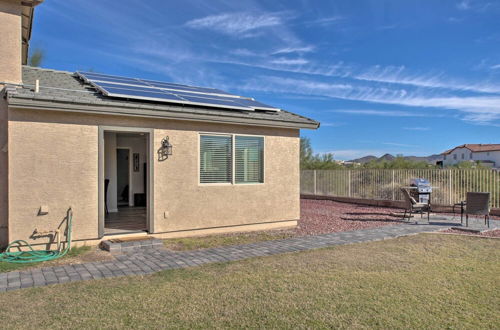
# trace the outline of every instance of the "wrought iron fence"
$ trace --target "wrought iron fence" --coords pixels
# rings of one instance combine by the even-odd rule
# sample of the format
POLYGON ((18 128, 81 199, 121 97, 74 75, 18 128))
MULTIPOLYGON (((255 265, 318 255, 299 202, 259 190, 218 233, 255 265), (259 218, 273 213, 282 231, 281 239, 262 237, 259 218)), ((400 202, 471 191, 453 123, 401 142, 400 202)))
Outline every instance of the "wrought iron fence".
POLYGON ((356 169, 354 170, 301 170, 301 194, 306 194, 345 197, 392 200, 402 200, 403 198, 399 188, 409 185, 411 178, 427 178, 433 186, 432 202, 441 205, 451 205, 465 199, 466 192, 491 192, 491 207, 500 208, 500 171, 489 169, 403 169, 399 170, 383 169, 356 169))

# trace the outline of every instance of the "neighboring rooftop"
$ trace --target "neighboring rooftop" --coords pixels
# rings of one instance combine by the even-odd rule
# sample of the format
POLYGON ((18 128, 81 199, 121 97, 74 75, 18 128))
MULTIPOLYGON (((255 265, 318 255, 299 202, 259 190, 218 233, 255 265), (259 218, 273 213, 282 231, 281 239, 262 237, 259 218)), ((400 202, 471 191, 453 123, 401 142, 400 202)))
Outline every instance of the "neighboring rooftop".
POLYGON ((459 146, 458 146, 446 151, 442 153, 444 155, 449 154, 458 148, 466 148, 473 152, 481 152, 496 151, 500 151, 500 144, 464 144, 459 146))
POLYGON ((278 111, 248 111, 221 109, 212 107, 172 104, 161 102, 127 99, 119 99, 106 96, 89 84, 83 82, 75 73, 63 71, 52 70, 23 66, 23 84, 14 89, 11 87, 7 89, 8 104, 15 108, 23 108, 92 113, 100 113, 185 120, 207 121, 212 122, 265 126, 315 129, 319 127, 319 122, 284 110, 278 111), (35 92, 35 80, 39 81, 39 91, 35 92))

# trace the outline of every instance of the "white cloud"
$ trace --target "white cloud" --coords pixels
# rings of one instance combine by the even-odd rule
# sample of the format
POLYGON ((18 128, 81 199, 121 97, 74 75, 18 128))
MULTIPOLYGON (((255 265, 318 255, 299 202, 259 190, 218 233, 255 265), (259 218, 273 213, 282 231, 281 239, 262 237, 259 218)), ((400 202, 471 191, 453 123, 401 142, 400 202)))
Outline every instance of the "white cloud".
POLYGON ((416 113, 401 111, 394 111, 374 110, 364 109, 358 110, 354 110, 351 109, 347 110, 332 110, 331 112, 343 113, 357 115, 379 116, 390 117, 421 117, 426 116, 426 114, 420 113, 416 113))
POLYGON ((484 84, 485 83, 480 84, 471 82, 460 82, 446 77, 441 73, 410 74, 404 66, 386 66, 384 67, 376 65, 363 72, 352 75, 356 79, 374 82, 407 85, 418 87, 431 88, 438 88, 454 90, 459 90, 486 93, 500 93, 500 87, 498 83, 484 84))
MULTIPOLYGON (((332 84, 310 80, 294 79, 270 76, 266 76, 254 81, 250 81, 241 88, 268 92, 293 93, 305 95, 324 96, 342 99, 410 107, 424 107, 429 109, 421 110, 420 114, 434 116, 443 114, 431 110, 433 109, 456 111, 464 115, 463 120, 480 124, 487 124, 500 119, 500 96, 462 96, 458 95, 450 96, 438 96, 434 94, 419 90, 411 92, 383 87, 370 87, 347 84, 332 84)), ((409 116, 404 112, 394 112, 379 113, 379 115, 390 115, 409 116)), ((378 111, 357 110, 357 114, 376 115, 378 111)), ((353 112, 353 110, 344 110, 353 112)))
POLYGON ((248 32, 252 32, 258 29, 277 26, 283 23, 282 15, 269 13, 257 14, 245 12, 239 12, 237 13, 227 13, 216 15, 212 15, 201 18, 191 20, 185 23, 185 26, 196 29, 211 29, 211 30, 226 34, 240 37, 249 36, 248 32))
POLYGON ((304 53, 313 52, 315 48, 314 46, 305 46, 303 47, 287 47, 279 49, 271 53, 273 55, 283 54, 296 53, 304 53))
POLYGON ((337 127, 345 125, 343 124, 345 123, 340 123, 324 122, 322 120, 321 125, 321 127, 337 127))
MULTIPOLYGON (((266 61, 262 60, 258 61, 248 62, 226 58, 221 58, 217 59, 206 59, 206 61, 225 63, 262 68, 275 71, 290 72, 336 78, 341 79, 352 79, 356 81, 370 83, 378 83, 390 85, 397 85, 429 89, 457 91, 468 91, 478 93, 500 93, 500 84, 493 81, 480 83, 471 81, 461 81, 446 76, 442 73, 431 72, 425 73, 412 73, 403 66, 373 66, 367 69, 361 69, 341 61, 335 64, 324 65, 320 63, 312 62, 307 59, 300 59, 302 63, 296 62, 296 63, 285 61, 266 61), (288 64, 301 64, 301 66, 291 66, 288 64)), ((396 88, 392 86, 389 88, 396 88)))
POLYGON ((239 48, 231 51, 229 52, 232 54, 240 56, 252 56, 250 57, 256 56, 260 56, 259 54, 253 51, 243 48, 239 48))
POLYGON ((315 25, 326 26, 339 22, 339 21, 344 19, 343 17, 339 16, 331 16, 329 17, 319 18, 315 20, 307 22, 305 23, 308 25, 315 25))
POLYGON ((309 63, 309 61, 305 59, 300 58, 294 59, 283 58, 279 58, 279 59, 272 60, 271 63, 275 64, 284 65, 304 65, 308 63, 309 63))
POLYGON ((492 66, 489 68, 496 70, 496 69, 500 69, 500 64, 497 64, 492 66))

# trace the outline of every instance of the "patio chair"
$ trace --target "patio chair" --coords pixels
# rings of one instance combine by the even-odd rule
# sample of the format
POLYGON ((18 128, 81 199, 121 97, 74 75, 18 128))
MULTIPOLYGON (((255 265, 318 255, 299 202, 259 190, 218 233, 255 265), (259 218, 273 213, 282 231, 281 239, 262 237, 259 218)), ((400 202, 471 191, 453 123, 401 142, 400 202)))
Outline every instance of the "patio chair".
POLYGON ((466 197, 465 216, 466 214, 466 225, 468 228, 468 221, 469 215, 484 215, 485 225, 487 224, 488 228, 490 227, 490 215, 489 217, 490 209, 490 192, 467 192, 466 197))
POLYGON ((410 220, 412 216, 413 213, 420 213, 422 218, 425 211, 426 213, 427 211, 427 221, 431 220, 430 219, 430 205, 426 203, 420 203, 415 200, 410 194, 408 190, 405 188, 401 188, 401 191, 403 194, 404 199, 405 203, 405 212, 403 218, 403 219, 407 219, 406 218, 407 213, 409 213, 408 218, 410 220))

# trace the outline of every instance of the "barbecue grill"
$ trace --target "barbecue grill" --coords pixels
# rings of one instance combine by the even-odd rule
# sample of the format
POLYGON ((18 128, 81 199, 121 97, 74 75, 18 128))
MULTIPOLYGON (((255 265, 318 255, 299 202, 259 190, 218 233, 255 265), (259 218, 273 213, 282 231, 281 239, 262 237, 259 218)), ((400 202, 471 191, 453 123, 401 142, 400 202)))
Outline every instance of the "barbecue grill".
POLYGON ((410 193, 413 198, 420 203, 423 203, 430 204, 430 196, 432 192, 432 187, 430 183, 427 179, 419 178, 413 178, 410 182, 410 193))

